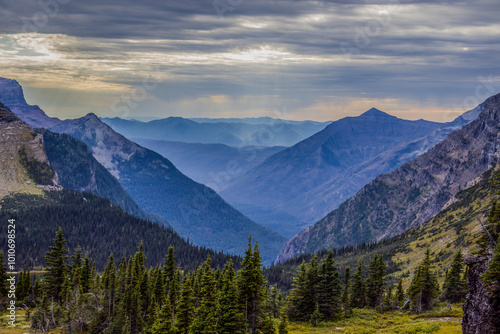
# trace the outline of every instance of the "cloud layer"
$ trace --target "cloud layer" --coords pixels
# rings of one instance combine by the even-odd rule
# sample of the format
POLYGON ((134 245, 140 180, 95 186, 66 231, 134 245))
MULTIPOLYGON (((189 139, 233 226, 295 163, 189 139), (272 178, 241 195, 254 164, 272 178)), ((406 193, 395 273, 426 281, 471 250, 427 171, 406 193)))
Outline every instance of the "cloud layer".
POLYGON ((75 117, 91 111, 103 116, 167 116, 172 115, 209 117, 228 116, 236 117, 269 115, 300 119, 324 120, 359 114, 372 106, 406 118, 425 118, 445 122, 491 92, 500 92, 500 72, 498 64, 500 26, 496 1, 452 2, 412 1, 252 1, 248 0, 182 1, 110 1, 42 0, 38 2, 0 1, 0 75, 18 80, 25 85, 29 101, 41 105, 54 115, 62 117, 75 117), (275 113, 287 109, 287 115, 275 113))

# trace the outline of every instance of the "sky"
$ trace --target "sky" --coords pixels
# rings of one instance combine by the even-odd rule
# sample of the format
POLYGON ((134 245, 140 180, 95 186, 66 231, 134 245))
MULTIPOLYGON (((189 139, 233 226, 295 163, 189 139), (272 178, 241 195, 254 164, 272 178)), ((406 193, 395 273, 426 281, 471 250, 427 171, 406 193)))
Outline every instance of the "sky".
POLYGON ((119 0, 0 0, 0 76, 16 80, 22 84, 29 104, 38 104, 51 116, 74 118, 93 112, 102 117, 140 118, 177 116, 190 117, 252 117, 267 116, 297 120, 334 120, 347 116, 356 116, 373 107, 405 119, 424 119, 445 122, 474 107, 488 97, 500 92, 500 7, 497 0, 455 1, 355 1, 341 0, 318 1, 280 0, 119 0))

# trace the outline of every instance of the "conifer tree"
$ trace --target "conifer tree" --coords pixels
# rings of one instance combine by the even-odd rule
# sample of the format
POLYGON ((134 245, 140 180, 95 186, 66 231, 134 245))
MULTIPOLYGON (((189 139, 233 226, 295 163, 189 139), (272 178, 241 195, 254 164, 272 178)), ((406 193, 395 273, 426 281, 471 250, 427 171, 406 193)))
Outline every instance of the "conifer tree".
POLYGON ((212 271, 210 254, 204 264, 204 268, 201 280, 200 293, 200 306, 196 311, 196 316, 191 326, 190 331, 192 333, 209 334, 213 334, 217 332, 217 326, 219 310, 217 291, 216 288, 216 283, 213 270, 212 271))
POLYGON ((366 288, 366 295, 368 306, 373 307, 379 306, 382 301, 385 284, 385 264, 383 263, 382 256, 376 255, 370 263, 369 267, 367 271, 366 288))
POLYGON ((158 318, 153 327, 151 332, 155 334, 172 334, 176 333, 176 329, 173 326, 173 317, 172 306, 168 295, 164 304, 161 308, 158 318))
MULTIPOLYGON (((319 265, 317 255, 313 255, 313 256, 308 264, 306 273, 307 279, 307 283, 308 295, 307 302, 309 305, 309 309, 313 309, 317 306, 318 302, 318 293, 319 271, 319 265)), ((322 273, 325 274, 327 273, 322 273)))
POLYGON ((116 275, 116 267, 113 254, 111 254, 109 258, 103 273, 101 282, 102 286, 103 296, 103 305, 106 311, 106 318, 108 322, 110 320, 115 308, 115 301, 116 275))
POLYGON ((243 334, 245 326, 245 319, 238 302, 239 296, 235 280, 235 274, 231 258, 225 265, 222 275, 222 285, 219 297, 219 303, 220 307, 218 332, 222 334, 243 334))
POLYGON ((175 321, 175 326, 179 334, 189 334, 189 329, 194 319, 195 315, 195 309, 194 305, 195 301, 194 293, 192 287, 191 278, 187 278, 183 283, 179 301, 177 308, 177 313, 175 321))
POLYGON ((432 271, 430 257, 430 251, 428 248, 423 262, 419 267, 412 281, 408 292, 413 310, 419 313, 423 311, 432 309, 435 300, 439 294, 439 287, 435 273, 432 271))
POLYGON ((252 334, 256 333, 260 326, 262 321, 262 314, 263 304, 266 298, 266 281, 262 273, 262 260, 257 242, 252 250, 251 237, 249 237, 248 246, 241 264, 242 268, 238 272, 239 278, 238 283, 240 294, 240 304, 245 313, 248 332, 252 334))
POLYGON ((402 307, 404 301, 405 295, 402 282, 402 279, 400 279, 398 283, 397 289, 396 292, 396 301, 398 305, 398 307, 402 307))
POLYGON ((80 270, 79 277, 80 275, 80 285, 81 293, 84 294, 89 292, 90 291, 91 281, 91 275, 90 260, 88 256, 88 254, 85 258, 84 262, 80 270))
POLYGON ((63 284, 65 280, 67 269, 66 261, 68 252, 65 247, 65 240, 63 236, 62 228, 59 227, 54 240, 54 246, 50 246, 50 251, 47 252, 45 258, 47 266, 45 275, 44 276, 44 281, 46 285, 46 290, 49 296, 56 302, 60 303, 62 299, 61 293, 63 284))
POLYGON ((353 275, 352 282, 352 289, 350 301, 350 304, 352 307, 361 308, 365 307, 366 303, 366 291, 364 279, 363 269, 362 265, 361 260, 359 260, 357 270, 353 275))
POLYGON ((344 289, 342 297, 342 301, 344 310, 344 314, 346 317, 351 313, 349 301, 350 297, 349 295, 350 293, 350 268, 346 267, 345 271, 344 280, 344 289))
POLYGON ((292 320, 301 321, 307 321, 310 317, 313 310, 310 308, 309 295, 308 283, 307 274, 307 266, 304 260, 299 266, 296 276, 294 278, 293 288, 290 294, 289 313, 292 320))
MULTIPOLYGON (((316 301, 318 310, 323 320, 329 321, 334 319, 341 313, 342 305, 341 299, 342 293, 339 275, 333 256, 333 252, 331 249, 323 259, 319 271, 317 287, 317 296, 316 301)), ((309 284, 315 283, 310 281, 309 280, 309 284)))
POLYGON ((445 279, 443 286, 443 299, 448 301, 452 303, 457 303, 464 299, 467 293, 467 282, 463 278, 463 269, 464 265, 461 250, 458 250, 455 255, 452 262, 451 267, 445 279))
POLYGON ((288 318, 285 312, 282 313, 280 321, 278 328, 278 334, 288 334, 288 318))
POLYGON ((165 284, 169 287, 171 281, 174 277, 175 271, 174 248, 174 246, 170 246, 166 257, 165 259, 164 274, 165 284))

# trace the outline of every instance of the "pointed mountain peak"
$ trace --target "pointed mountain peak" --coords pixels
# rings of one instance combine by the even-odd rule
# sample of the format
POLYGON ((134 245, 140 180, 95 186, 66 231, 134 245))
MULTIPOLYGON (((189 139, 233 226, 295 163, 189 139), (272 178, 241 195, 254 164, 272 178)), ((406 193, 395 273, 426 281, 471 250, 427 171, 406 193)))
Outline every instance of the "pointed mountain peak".
POLYGON ((98 116, 94 113, 89 113, 83 117, 81 118, 84 120, 97 120, 95 119, 99 120, 98 116))
POLYGON ((392 118, 396 116, 394 116, 390 115, 380 110, 375 108, 372 108, 370 109, 359 116, 366 117, 388 117, 392 118))
POLYGON ((0 78, 0 101, 7 105, 11 106, 16 105, 27 105, 21 85, 15 80, 4 78, 0 78))

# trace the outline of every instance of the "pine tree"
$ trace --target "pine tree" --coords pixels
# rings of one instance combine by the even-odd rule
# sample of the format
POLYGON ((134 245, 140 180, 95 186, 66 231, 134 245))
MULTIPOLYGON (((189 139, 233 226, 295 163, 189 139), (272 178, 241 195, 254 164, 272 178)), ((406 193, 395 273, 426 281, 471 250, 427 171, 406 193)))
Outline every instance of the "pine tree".
POLYGON ((402 282, 402 279, 400 279, 398 283, 397 289, 396 292, 396 301, 398 305, 398 307, 402 307, 404 302, 405 295, 402 282))
POLYGON ((222 275, 222 285, 219 297, 219 303, 220 307, 218 332, 222 334, 244 334, 245 319, 238 302, 239 296, 235 280, 235 274, 231 258, 225 265, 222 275))
POLYGON ((467 282, 463 278, 463 269, 464 265, 461 250, 458 250, 455 255, 452 262, 451 267, 445 279, 443 286, 443 299, 448 301, 452 303, 457 303, 465 299, 467 292, 467 282))
POLYGON ((211 268, 210 254, 204 264, 204 268, 201 280, 200 295, 201 293, 200 306, 196 311, 196 316, 190 328, 190 332, 198 334, 211 334, 216 333, 217 329, 218 316, 219 312, 218 308, 219 306, 217 301, 218 299, 216 287, 216 283, 213 270, 211 268))
POLYGON ((427 249, 425 258, 423 262, 419 267, 412 281, 408 292, 411 302, 411 306, 413 310, 419 313, 423 311, 432 309, 435 300, 439 294, 439 287, 435 273, 432 270, 430 260, 430 250, 427 249))
POLYGON ((342 297, 342 301, 344 310, 344 314, 346 317, 351 313, 349 301, 350 297, 349 295, 350 291, 350 268, 346 267, 345 271, 344 280, 344 289, 342 297))
POLYGON ((81 293, 84 294, 89 292, 90 291, 91 283, 91 275, 90 260, 88 256, 88 254, 85 258, 84 263, 80 269, 80 274, 79 272, 80 279, 80 283, 81 293))
POLYGON ((173 245, 172 247, 171 245, 168 250, 168 253, 165 259, 164 274, 163 274, 165 281, 165 283, 168 287, 171 281, 174 277, 175 271, 174 248, 173 245))
POLYGON ((292 320, 301 321, 307 321, 310 317, 313 310, 310 308, 309 295, 308 283, 307 276, 307 266, 304 260, 299 266, 296 276, 294 278, 293 288, 290 294, 289 313, 292 320))
POLYGON ((103 273, 101 283, 104 296, 103 297, 103 305, 105 309, 106 313, 106 318, 108 322, 110 320, 115 308, 115 299, 116 277, 116 267, 113 254, 111 254, 109 258, 103 273))
POLYGON ((45 258, 47 266, 45 275, 44 276, 44 281, 46 285, 46 290, 50 298, 59 303, 61 302, 62 298, 61 294, 62 288, 66 275, 67 268, 66 261, 68 252, 65 247, 65 240, 62 231, 60 227, 56 233, 56 237, 54 240, 54 246, 50 246, 50 251, 47 252, 45 258))
POLYGON ((189 334, 189 329, 194 319, 195 315, 195 309, 194 305, 195 301, 194 293, 192 287, 191 279, 187 278, 183 283, 179 301, 177 308, 177 313, 175 321, 175 326, 179 334, 189 334))
POLYGON ((367 271, 366 290, 366 295, 368 306, 373 307, 379 306, 382 301, 385 284, 385 264, 383 263, 382 256, 376 255, 370 263, 369 267, 367 271))
POLYGON ((352 280, 352 289, 350 301, 350 304, 352 307, 361 308, 365 307, 366 303, 366 291, 364 279, 363 269, 362 265, 361 260, 359 260, 357 270, 354 274, 352 280))
POLYGON ((173 321, 173 315, 172 306, 168 295, 164 304, 161 308, 158 318, 153 327, 151 332, 155 334, 172 334, 176 333, 176 329, 174 328, 172 323, 173 321))
POLYGON ((278 334, 288 334, 288 318, 286 314, 287 313, 283 313, 281 317, 278 329, 278 334))
MULTIPOLYGON (((316 300, 317 306, 323 320, 330 321, 339 316, 341 312, 342 303, 341 302, 342 293, 340 280, 338 271, 333 258, 333 252, 331 249, 321 262, 317 283, 317 296, 316 300)), ((308 284, 314 284, 314 282, 309 281, 308 284)), ((312 307, 316 306, 314 303, 312 307)), ((315 291, 312 288, 311 291, 315 291)))
POLYGON ((242 268, 238 272, 239 278, 238 283, 240 294, 240 304, 245 313, 245 317, 247 321, 247 328, 249 333, 252 334, 256 333, 260 326, 262 321, 262 310, 266 297, 266 281, 262 273, 262 260, 257 242, 252 250, 251 237, 249 237, 248 246, 241 264, 242 268))

